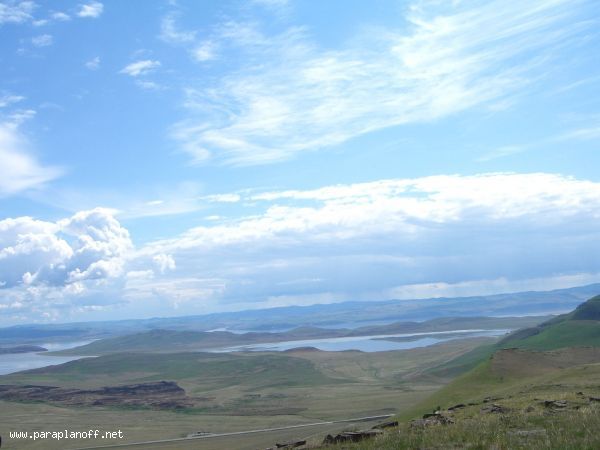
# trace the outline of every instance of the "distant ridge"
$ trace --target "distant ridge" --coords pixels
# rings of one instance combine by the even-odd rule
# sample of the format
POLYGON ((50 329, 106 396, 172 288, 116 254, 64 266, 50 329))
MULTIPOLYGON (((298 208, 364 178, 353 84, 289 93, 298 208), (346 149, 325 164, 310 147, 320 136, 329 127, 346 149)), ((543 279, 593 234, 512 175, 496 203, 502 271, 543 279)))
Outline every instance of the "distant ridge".
POLYGON ((356 301, 305 306, 293 306, 189 316, 54 324, 40 324, 22 325, 0 328, 0 344, 39 342, 49 339, 66 341, 89 340, 149 331, 155 329, 206 331, 217 329, 269 332, 289 330, 300 327, 311 327, 330 328, 343 326, 348 328, 381 325, 399 321, 422 321, 445 317, 479 317, 526 316, 556 314, 571 310, 583 301, 600 293, 600 284, 547 291, 532 291, 481 296, 447 298, 434 298, 414 300, 356 301))

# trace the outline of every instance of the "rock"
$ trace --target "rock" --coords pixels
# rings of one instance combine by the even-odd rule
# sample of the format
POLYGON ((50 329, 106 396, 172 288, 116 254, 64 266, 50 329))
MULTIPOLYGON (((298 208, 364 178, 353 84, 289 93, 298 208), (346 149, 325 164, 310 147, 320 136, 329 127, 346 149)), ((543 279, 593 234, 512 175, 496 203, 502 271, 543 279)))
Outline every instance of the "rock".
POLYGON ((544 399, 543 404, 546 408, 563 408, 567 407, 567 402, 564 400, 545 400, 544 399))
POLYGON ((299 447, 306 445, 306 440, 297 440, 299 441, 295 441, 283 443, 276 443, 276 449, 291 449, 299 447))
POLYGON ((466 405, 461 403, 453 406, 449 408, 448 407, 448 411, 453 411, 459 409, 465 408, 466 406, 466 405))
POLYGON ((160 409, 180 409, 193 406, 193 399, 186 396, 185 391, 174 382, 164 381, 118 386, 111 386, 85 390, 81 389, 71 389, 52 386, 20 385, 0 385, 0 399, 12 401, 32 401, 37 402, 42 401, 71 406, 114 406, 137 407, 160 409))
POLYGON ((588 401, 593 402, 600 402, 600 397, 595 397, 591 396, 587 398, 590 400, 588 401))
POLYGON ((335 436, 327 435, 322 444, 333 444, 353 442, 359 442, 365 439, 372 438, 384 432, 376 429, 370 429, 372 430, 354 431, 349 431, 343 432, 335 436))
POLYGON ((397 422, 399 421, 388 421, 390 422, 386 422, 373 426, 372 429, 384 429, 388 428, 397 427, 399 423, 397 422))
POLYGON ((453 419, 440 413, 441 412, 437 412, 432 414, 425 414, 422 419, 416 419, 410 422, 411 428, 421 428, 436 425, 446 425, 455 423, 453 419))
POLYGON ((494 413, 501 414, 506 413, 510 411, 508 408, 502 406, 495 403, 494 403, 489 406, 485 407, 480 410, 483 413, 494 413))

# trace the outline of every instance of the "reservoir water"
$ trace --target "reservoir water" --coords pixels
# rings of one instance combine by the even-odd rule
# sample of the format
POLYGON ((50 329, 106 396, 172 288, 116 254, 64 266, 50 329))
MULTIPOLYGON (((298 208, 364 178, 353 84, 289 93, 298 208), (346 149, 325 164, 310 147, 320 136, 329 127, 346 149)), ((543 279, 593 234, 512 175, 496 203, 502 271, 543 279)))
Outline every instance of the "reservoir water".
POLYGON ((450 331, 384 335, 315 339, 299 340, 271 343, 264 343, 229 347, 214 351, 221 352, 244 351, 283 351, 300 347, 313 347, 325 351, 334 351, 357 350, 365 352, 371 352, 401 350, 430 346, 439 343, 461 338, 488 337, 499 337, 511 331, 507 329, 500 330, 454 330, 450 331))
MULTIPOLYGON (((30 353, 4 354, 0 355, 0 375, 3 375, 19 371, 26 370, 59 364, 82 358, 79 356, 52 356, 47 354, 47 352, 32 352, 30 353)), ((46 348, 50 351, 55 351, 67 349, 87 344, 93 341, 82 341, 59 343, 41 343, 36 345, 46 348)))

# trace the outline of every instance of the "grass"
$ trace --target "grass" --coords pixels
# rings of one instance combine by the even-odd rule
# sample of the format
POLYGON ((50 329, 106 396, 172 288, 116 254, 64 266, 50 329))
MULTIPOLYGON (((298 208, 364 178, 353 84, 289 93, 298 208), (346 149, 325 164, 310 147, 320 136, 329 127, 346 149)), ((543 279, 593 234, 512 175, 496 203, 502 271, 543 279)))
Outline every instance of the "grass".
POLYGON ((555 413, 550 417, 545 410, 538 409, 529 413, 524 410, 507 414, 485 414, 469 411, 470 416, 454 418, 458 423, 424 429, 413 429, 405 423, 394 433, 388 433, 384 437, 350 447, 346 445, 340 448, 363 450, 440 449, 504 450, 515 449, 581 450, 585 449, 594 450, 600 448, 600 434, 596 432, 600 426, 600 408, 595 405, 581 405, 581 409, 555 413))
POLYGON ((548 350, 565 347, 571 347, 579 345, 596 346, 600 346, 600 322, 591 320, 570 320, 549 326, 539 333, 521 340, 515 341, 509 341, 507 345, 523 348, 538 350, 548 350))
POLYGON ((562 369, 558 368, 540 367, 535 376, 525 377, 507 376, 507 367, 496 368, 492 360, 452 383, 421 405, 421 411, 413 410, 401 415, 402 421, 399 427, 377 439, 354 445, 345 445, 341 448, 356 450, 419 449, 557 449, 600 449, 600 403, 588 401, 588 396, 600 397, 600 364, 586 364, 562 369), (455 420, 453 424, 432 426, 424 428, 411 427, 409 419, 423 412, 429 412, 439 406, 443 408, 459 402, 472 404, 462 409, 443 413, 455 420), (551 408, 544 406, 544 400, 566 400, 567 408, 551 408), (492 402, 500 405, 507 410, 500 414, 482 412, 492 402), (486 403, 483 398, 492 396, 493 400, 486 403))
MULTIPOLYGON (((176 381, 189 395, 208 398, 205 409, 180 413, 164 411, 129 410, 100 407, 77 408, 52 405, 0 402, 0 434, 4 435, 10 430, 69 429, 82 430, 99 427, 103 429, 122 428, 126 433, 127 441, 180 437, 197 430, 206 429, 213 432, 228 432, 362 416, 397 413, 423 400, 441 386, 441 380, 418 376, 424 370, 460 355, 489 340, 489 338, 452 341, 431 347, 405 351, 373 353, 351 352, 331 352, 253 353, 241 355, 196 353, 166 354, 131 354, 111 355, 71 362, 57 367, 0 377, 0 384, 43 384, 82 388, 124 384, 165 379, 176 381)), ((315 443, 327 432, 340 431, 346 424, 262 435, 256 435, 212 441, 207 443, 165 444, 164 448, 217 449, 266 448, 282 441, 314 435, 315 443)), ((69 449, 59 443, 38 442, 21 443, 16 449, 69 449)), ((89 441, 69 444, 73 448, 97 443, 89 441)))

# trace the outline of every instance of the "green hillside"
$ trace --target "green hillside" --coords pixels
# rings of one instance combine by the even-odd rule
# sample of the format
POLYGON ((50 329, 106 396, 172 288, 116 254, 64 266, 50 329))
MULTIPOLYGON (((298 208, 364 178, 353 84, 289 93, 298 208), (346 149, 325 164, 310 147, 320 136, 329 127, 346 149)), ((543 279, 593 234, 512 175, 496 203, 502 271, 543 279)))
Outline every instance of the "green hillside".
POLYGON ((478 347, 467 353, 433 368, 428 370, 426 374, 446 378, 451 378, 467 372, 483 362, 500 349, 517 348, 535 350, 553 350, 568 347, 576 347, 583 346, 600 347, 600 294, 583 303, 570 313, 558 316, 536 326, 517 330, 495 344, 478 347))
POLYGON ((498 343, 498 348, 507 348, 511 347, 540 350, 551 350, 565 347, 584 346, 600 346, 600 295, 594 297, 578 306, 573 312, 555 318, 543 323, 537 327, 530 328, 514 333, 498 343))
POLYGON ((2 377, 2 383, 33 384, 59 384, 69 380, 70 385, 80 387, 102 386, 107 384, 155 381, 167 379, 202 386, 208 390, 240 385, 251 387, 268 386, 300 386, 335 383, 336 381, 324 375, 316 369, 313 363, 305 359, 288 356, 284 354, 254 354, 246 356, 218 353, 179 353, 163 354, 141 353, 117 353, 93 358, 85 358, 58 365, 35 369, 2 377))
POLYGON ((465 402, 483 394, 492 395, 504 390, 513 390, 516 384, 531 383, 530 377, 540 375, 538 369, 562 369, 583 364, 600 363, 600 296, 596 296, 581 304, 570 313, 556 317, 537 326, 516 331, 497 343, 476 348, 458 357, 426 371, 428 375, 446 377, 459 376, 427 400, 408 413, 408 415, 423 412, 440 405, 465 402), (499 370, 499 361, 503 361, 504 370, 499 370))

